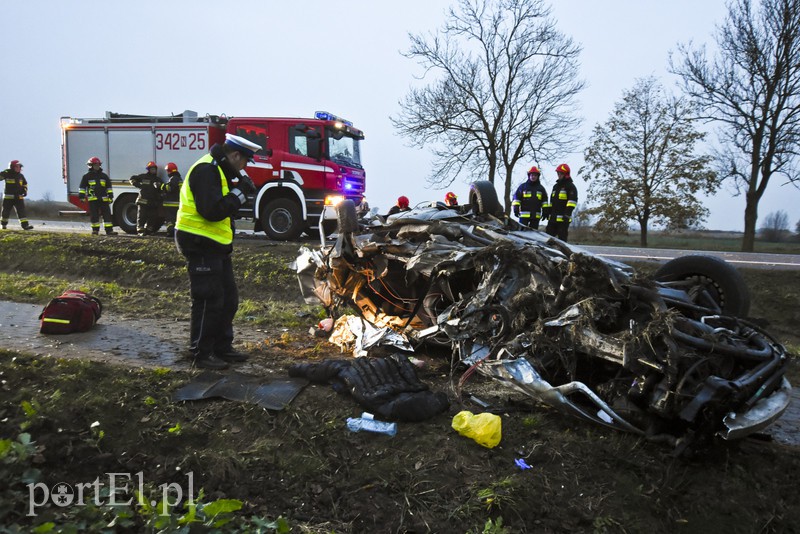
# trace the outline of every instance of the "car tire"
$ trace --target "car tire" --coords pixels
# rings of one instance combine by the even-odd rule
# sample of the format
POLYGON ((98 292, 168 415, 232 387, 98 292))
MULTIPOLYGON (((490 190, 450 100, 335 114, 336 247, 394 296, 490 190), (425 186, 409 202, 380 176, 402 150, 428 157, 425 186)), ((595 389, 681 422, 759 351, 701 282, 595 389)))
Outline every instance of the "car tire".
POLYGON ((653 276, 654 280, 687 290, 695 287, 702 286, 719 306, 723 314, 732 316, 745 317, 749 314, 750 306, 750 295, 746 283, 741 275, 733 266, 721 259, 713 256, 699 255, 687 255, 669 261, 660 267, 653 276))
POLYGON ((290 241, 299 237, 305 226, 305 221, 302 220, 300 208, 298 204, 290 199, 282 198, 278 198, 273 200, 266 204, 260 219, 261 228, 269 238, 278 241, 290 241))
POLYGON ((356 211, 356 207, 354 201, 347 199, 339 203, 336 208, 337 216, 337 230, 339 234, 356 232, 358 229, 358 219, 356 211))
POLYGON ((502 211, 494 185, 488 181, 479 181, 471 184, 469 194, 470 204, 475 215, 485 215, 502 216, 502 211))

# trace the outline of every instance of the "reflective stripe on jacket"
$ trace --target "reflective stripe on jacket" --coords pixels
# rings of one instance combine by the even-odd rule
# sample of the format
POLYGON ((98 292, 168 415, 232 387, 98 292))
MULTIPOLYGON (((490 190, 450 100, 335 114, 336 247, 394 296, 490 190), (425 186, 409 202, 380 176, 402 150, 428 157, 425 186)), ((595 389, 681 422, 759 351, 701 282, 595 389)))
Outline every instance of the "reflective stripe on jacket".
MULTIPOLYGON (((230 217, 217 221, 210 221, 204 218, 197 212, 194 195, 189 185, 192 172, 197 165, 205 163, 214 163, 214 158, 209 154, 196 162, 190 169, 180 191, 180 201, 175 228, 179 230, 207 238, 224 245, 232 244, 233 238, 233 231, 230 217)), ((217 167, 221 182, 222 196, 227 195, 229 191, 227 180, 221 168, 217 167)))

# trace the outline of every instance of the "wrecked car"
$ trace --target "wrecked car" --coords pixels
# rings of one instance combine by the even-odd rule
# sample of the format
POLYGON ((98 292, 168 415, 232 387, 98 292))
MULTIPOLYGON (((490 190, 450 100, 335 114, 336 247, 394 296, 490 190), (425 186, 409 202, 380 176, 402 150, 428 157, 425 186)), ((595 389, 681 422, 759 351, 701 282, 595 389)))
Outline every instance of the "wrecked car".
POLYGON ((600 256, 537 231, 526 229, 504 216, 491 182, 476 182, 470 187, 469 204, 453 209, 437 203, 389 217, 358 220, 352 201, 338 205, 338 236, 333 244, 322 244, 318 250, 302 248, 295 264, 304 298, 309 302, 322 302, 334 316, 349 307, 375 328, 387 328, 406 337, 418 351, 427 346, 450 346, 470 374, 477 372, 546 404, 599 424, 668 443, 680 451, 706 443, 715 436, 736 440, 760 430, 778 418, 789 404, 791 387, 784 376, 788 360, 787 350, 757 323, 747 319, 750 298, 741 275, 723 260, 708 256, 685 256, 666 263, 650 278, 639 275, 632 267, 600 256))

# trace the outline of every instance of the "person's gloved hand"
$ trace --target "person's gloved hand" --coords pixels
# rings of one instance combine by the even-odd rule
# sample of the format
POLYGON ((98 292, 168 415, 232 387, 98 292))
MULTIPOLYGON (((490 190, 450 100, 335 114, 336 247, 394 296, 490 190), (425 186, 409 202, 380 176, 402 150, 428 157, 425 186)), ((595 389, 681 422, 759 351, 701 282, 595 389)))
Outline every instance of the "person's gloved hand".
POLYGON ((234 195, 238 197, 241 203, 244 204, 247 199, 246 197, 255 193, 256 192, 256 188, 250 177, 245 174, 240 174, 235 186, 231 191, 234 195))
POLYGON ((80 201, 84 201, 86 197, 85 194, 81 193, 80 192, 78 196, 79 200, 80 201))
POLYGON ((247 196, 254 194, 256 192, 256 188, 252 180, 248 175, 242 174, 239 178, 236 186, 241 192, 247 196))
POLYGON ((514 216, 519 217, 520 213, 520 209, 519 206, 514 206, 513 209, 514 216))
POLYGON ((548 208, 543 208, 541 218, 541 220, 545 220, 549 219, 550 215, 550 209, 548 208))
POLYGON ((114 196, 112 192, 109 192, 107 195, 107 197, 110 202, 113 201, 114 196))

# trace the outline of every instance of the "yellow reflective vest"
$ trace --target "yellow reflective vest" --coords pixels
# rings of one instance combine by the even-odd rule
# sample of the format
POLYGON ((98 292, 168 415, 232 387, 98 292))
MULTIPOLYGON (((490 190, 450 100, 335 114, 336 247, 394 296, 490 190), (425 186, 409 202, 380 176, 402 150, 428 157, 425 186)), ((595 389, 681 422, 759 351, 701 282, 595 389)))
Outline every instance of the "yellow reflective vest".
MULTIPOLYGON (((175 228, 178 230, 205 237, 224 245, 232 244, 233 234, 230 217, 217 221, 210 221, 202 217, 197 211, 193 193, 189 185, 192 172, 197 165, 205 163, 213 163, 213 157, 209 154, 198 160, 190 169, 181 187, 180 194, 180 201, 175 228)), ((220 177, 222 193, 224 197, 229 191, 227 180, 221 168, 217 167, 220 177)))

